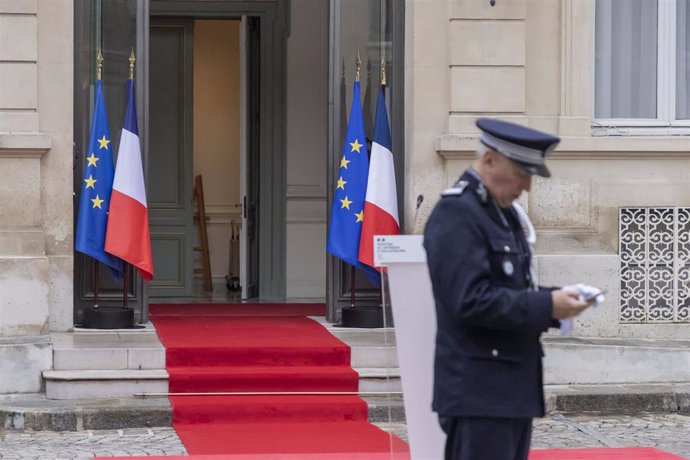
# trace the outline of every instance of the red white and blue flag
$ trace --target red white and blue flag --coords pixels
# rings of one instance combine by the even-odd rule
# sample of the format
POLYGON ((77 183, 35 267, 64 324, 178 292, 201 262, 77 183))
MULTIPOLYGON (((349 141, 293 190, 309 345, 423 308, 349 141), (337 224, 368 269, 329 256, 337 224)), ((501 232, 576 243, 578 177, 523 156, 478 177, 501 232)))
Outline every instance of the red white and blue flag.
POLYGON ((135 266, 146 281, 153 279, 153 267, 147 203, 140 144, 137 125, 135 89, 134 80, 130 78, 127 83, 128 103, 119 145, 105 241, 105 251, 122 259, 135 266))
POLYGON ((379 90, 376 108, 375 124, 364 207, 364 217, 362 226, 359 250, 359 261, 370 266, 374 267, 373 240, 375 235, 396 235, 400 233, 397 200, 397 194, 392 147, 388 118, 384 95, 384 85, 379 90))

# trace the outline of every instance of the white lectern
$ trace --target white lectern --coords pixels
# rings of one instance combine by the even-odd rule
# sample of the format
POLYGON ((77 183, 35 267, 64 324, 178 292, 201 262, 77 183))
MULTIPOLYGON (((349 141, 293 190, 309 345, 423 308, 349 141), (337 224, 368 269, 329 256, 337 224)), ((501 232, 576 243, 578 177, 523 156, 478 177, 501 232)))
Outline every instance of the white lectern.
POLYGON ((375 265, 386 267, 396 338, 411 456, 412 460, 437 460, 444 458, 445 436, 439 425, 437 415, 431 409, 433 387, 433 369, 436 329, 436 317, 432 289, 421 235, 374 236, 375 265))

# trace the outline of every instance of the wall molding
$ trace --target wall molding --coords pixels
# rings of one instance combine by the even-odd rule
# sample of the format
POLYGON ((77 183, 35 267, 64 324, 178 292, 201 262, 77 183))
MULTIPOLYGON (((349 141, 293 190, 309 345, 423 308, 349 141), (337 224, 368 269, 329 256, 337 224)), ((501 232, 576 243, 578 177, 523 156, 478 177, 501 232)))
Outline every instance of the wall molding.
POLYGON ((46 134, 38 133, 0 133, 0 157, 26 157, 30 158, 35 157, 41 157, 52 148, 52 138, 46 134))
MULTIPOLYGON (((675 136, 619 137, 612 136, 610 137, 569 137, 563 138, 557 149, 552 153, 551 159, 579 159, 602 159, 647 159, 651 160, 668 159, 690 159, 690 152, 687 136, 675 136)), ((448 134, 436 137, 434 149, 446 160, 463 160, 474 159, 475 151, 479 136, 448 134)))

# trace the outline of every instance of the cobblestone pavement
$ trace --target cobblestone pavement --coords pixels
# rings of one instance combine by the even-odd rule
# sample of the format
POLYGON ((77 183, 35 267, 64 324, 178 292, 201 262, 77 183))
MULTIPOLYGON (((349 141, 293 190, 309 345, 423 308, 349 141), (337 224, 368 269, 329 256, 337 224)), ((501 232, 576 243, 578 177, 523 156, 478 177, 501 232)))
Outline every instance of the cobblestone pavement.
POLYGON ((53 432, 48 431, 32 432, 0 432, 0 459, 24 460, 33 459, 39 460, 74 459, 85 459, 97 456, 128 456, 183 455, 187 452, 172 428, 142 428, 140 429, 131 429, 104 431, 53 432))
POLYGON ((690 414, 669 413, 671 414, 641 414, 633 416, 616 415, 612 416, 562 416, 558 414, 535 421, 532 448, 620 447, 635 447, 639 446, 654 447, 690 459, 690 414))
MULTIPOLYGON (((674 414, 650 414, 603 416, 582 415, 564 416, 558 414, 535 420, 532 447, 536 449, 559 448, 652 446, 690 459, 690 414, 674 414)), ((185 450, 172 428, 154 428, 150 429, 129 429, 109 431, 53 432, 0 432, 0 459, 26 460, 31 459, 83 459, 95 456, 173 455, 186 454, 185 450)), ((382 428, 407 440, 406 427, 401 424, 377 424, 382 428)))

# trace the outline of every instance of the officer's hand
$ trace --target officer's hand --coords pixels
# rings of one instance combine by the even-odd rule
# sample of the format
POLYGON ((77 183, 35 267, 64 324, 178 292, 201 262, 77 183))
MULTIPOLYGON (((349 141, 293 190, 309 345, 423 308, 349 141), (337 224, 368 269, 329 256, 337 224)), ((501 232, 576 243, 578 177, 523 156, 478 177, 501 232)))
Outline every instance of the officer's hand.
POLYGON ((575 291, 559 289, 551 292, 552 298, 552 317, 559 320, 577 316, 594 303, 579 300, 579 294, 575 291))

